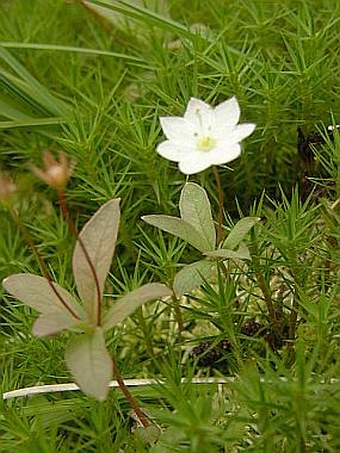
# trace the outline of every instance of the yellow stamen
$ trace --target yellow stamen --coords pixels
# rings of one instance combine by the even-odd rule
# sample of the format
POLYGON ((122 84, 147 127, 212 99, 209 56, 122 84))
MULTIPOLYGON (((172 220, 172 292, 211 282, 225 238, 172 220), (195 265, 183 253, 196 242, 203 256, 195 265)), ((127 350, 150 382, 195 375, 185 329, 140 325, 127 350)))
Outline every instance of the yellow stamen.
POLYGON ((208 136, 200 137, 197 143, 198 149, 202 151, 210 151, 215 146, 216 142, 217 141, 213 138, 208 136))

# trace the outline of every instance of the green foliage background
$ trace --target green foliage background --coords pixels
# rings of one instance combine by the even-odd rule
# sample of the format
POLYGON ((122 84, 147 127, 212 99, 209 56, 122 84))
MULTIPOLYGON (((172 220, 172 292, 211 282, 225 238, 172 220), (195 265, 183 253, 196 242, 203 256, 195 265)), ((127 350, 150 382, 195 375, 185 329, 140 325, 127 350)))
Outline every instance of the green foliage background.
MULTIPOLYGON (((136 391, 139 397, 152 407, 161 424, 170 427, 157 451, 259 451, 270 452, 339 451, 339 383, 329 383, 339 370, 339 298, 338 283, 339 247, 339 213, 335 207, 340 193, 340 149, 338 140, 317 151, 318 157, 311 169, 297 153, 297 126, 301 126, 307 135, 339 121, 340 105, 339 73, 340 3, 333 0, 235 1, 216 0, 122 1, 113 2, 110 17, 89 6, 104 1, 29 0, 2 0, 0 20, 1 77, 0 82, 0 170, 13 176, 19 189, 18 210, 58 282, 71 290, 70 266, 74 240, 59 214, 56 194, 33 177, 28 166, 40 163, 43 149, 64 150, 78 162, 67 193, 70 212, 80 228, 102 203, 113 197, 121 197, 122 219, 108 293, 116 296, 147 281, 171 282, 180 262, 189 263, 199 259, 199 254, 179 241, 141 222, 140 216, 153 213, 178 215, 177 204, 185 179, 176 166, 157 155, 155 149, 161 138, 159 115, 182 115, 191 96, 216 104, 235 94, 239 100, 244 121, 257 123, 256 132, 245 141, 242 157, 220 171, 225 195, 226 224, 230 226, 242 215, 260 215, 264 228, 259 230, 246 283, 237 271, 228 288, 207 287, 185 314, 188 336, 178 342, 170 305, 159 305, 139 311, 107 340, 111 349, 121 358, 121 370, 126 377, 168 377, 168 387, 136 391), (179 385, 179 376, 192 376, 192 366, 183 360, 183 350, 204 337, 215 338, 217 331, 206 329, 213 319, 220 335, 237 336, 235 294, 241 285, 247 303, 241 316, 263 316, 258 288, 261 274, 269 290, 277 274, 291 293, 298 292, 299 312, 306 321, 299 326, 299 345, 294 365, 287 368, 283 359, 267 351, 267 358, 249 357, 238 369, 241 382, 222 392, 179 385), (307 197, 314 184, 306 180, 306 175, 322 181, 322 197, 307 197), (226 320, 225 312, 232 313, 231 321, 226 320), (265 386, 263 376, 273 382, 265 386), (199 328, 190 331, 190 323, 199 328)), ((150 451, 130 434, 127 404, 114 392, 102 406, 80 395, 45 397, 2 403, 0 415, 1 450, 22 452, 89 451, 150 451)), ((65 339, 39 340, 29 334, 35 313, 3 295, 1 302, 0 361, 3 391, 34 384, 69 381, 63 360, 65 339)), ((38 272, 38 266, 11 219, 1 210, 0 235, 0 278, 15 272, 38 272)), ((208 171, 191 178, 207 189, 217 219, 218 203, 212 172, 208 171)))

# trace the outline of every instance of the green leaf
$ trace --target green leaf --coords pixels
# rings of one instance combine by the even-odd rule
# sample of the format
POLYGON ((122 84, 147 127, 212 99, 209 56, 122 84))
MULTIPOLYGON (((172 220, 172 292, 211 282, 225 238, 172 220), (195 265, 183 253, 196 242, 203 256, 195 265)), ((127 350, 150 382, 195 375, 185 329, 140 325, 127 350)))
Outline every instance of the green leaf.
POLYGON ((216 243, 216 232, 212 217, 210 202, 205 190, 197 184, 193 183, 186 183, 183 188, 181 194, 179 205, 181 217, 182 219, 192 225, 195 229, 205 241, 205 250, 214 250, 216 243))
POLYGON ((98 327, 92 331, 81 335, 71 342, 67 348, 65 358, 68 367, 80 388, 87 394, 101 401, 105 400, 109 390, 109 384, 112 377, 112 362, 109 354, 106 348, 103 331, 98 327))
POLYGON ((206 239, 200 235, 200 233, 194 229, 194 227, 189 223, 180 218, 164 215, 147 215, 142 217, 145 222, 159 228, 180 238, 192 245, 195 248, 203 252, 207 250, 206 245, 206 239))
POLYGON ((206 260, 201 260, 188 265, 181 270, 176 275, 174 279, 173 288, 175 293, 178 298, 185 294, 190 292, 195 289, 199 288, 206 280, 209 280, 212 274, 212 270, 215 265, 213 262, 206 260))
POLYGON ((137 427, 134 432, 134 435, 145 445, 150 444, 148 445, 153 444, 158 441, 162 434, 162 430, 157 426, 153 424, 145 427, 137 427))
POLYGON ((38 43, 30 43, 2 41, 1 40, 0 44, 3 48, 24 49, 54 51, 72 53, 76 53, 99 56, 100 55, 112 57, 117 59, 121 59, 126 60, 127 63, 134 64, 138 66, 142 66, 143 65, 148 68, 151 66, 147 66, 142 59, 136 56, 109 51, 108 49, 101 49, 89 48, 70 46, 65 46, 56 44, 38 43))
MULTIPOLYGON (((48 89, 35 79, 13 55, 0 45, 0 60, 4 61, 18 77, 11 74, 2 65, 1 72, 2 76, 0 84, 5 90, 13 95, 15 99, 21 101, 25 113, 28 113, 27 108, 33 109, 49 116, 55 116, 63 118, 69 117, 72 112, 71 107, 67 104, 51 94, 48 89)), ((7 114, 6 111, 1 114, 7 114)))
POLYGON ((246 246, 242 246, 237 250, 236 251, 228 249, 220 249, 210 252, 203 253, 207 256, 211 258, 233 259, 242 260, 249 260, 250 258, 249 250, 246 246))
MULTIPOLYGON (((47 126, 55 125, 59 125, 66 121, 64 121, 59 118, 47 118, 39 119, 30 118, 22 120, 0 121, 0 129, 21 128, 31 127, 30 128, 36 127, 41 128, 47 126)), ((1 99, 0 101, 0 112, 1 110, 1 99)))
MULTIPOLYGON (((60 313, 69 313, 51 287, 47 280, 43 277, 27 273, 20 274, 15 274, 8 277, 3 280, 3 286, 7 292, 27 305, 41 313, 46 314, 59 312, 60 313)), ((56 283, 52 282, 55 289, 65 302, 80 318, 84 318, 84 314, 82 308, 66 290, 56 283)))
POLYGON ((128 1, 121 0, 117 1, 105 0, 86 0, 86 5, 95 5, 106 8, 117 13, 119 13, 126 17, 138 20, 150 26, 155 26, 166 31, 179 34, 180 36, 187 37, 194 35, 194 33, 190 31, 188 27, 167 17, 165 17, 150 9, 128 1))
POLYGON ((165 285, 158 283, 150 283, 152 284, 147 284, 127 294, 112 305, 107 312, 104 318, 103 325, 103 329, 107 330, 113 327, 131 315, 134 311, 145 303, 149 301, 172 295, 172 291, 165 285))
POLYGON ((73 256, 73 271, 78 292, 88 314, 89 322, 95 326, 97 321, 98 297, 98 288, 101 296, 103 295, 104 284, 108 274, 114 253, 116 241, 118 233, 120 216, 119 199, 112 199, 103 205, 84 226, 79 236, 91 262, 97 278, 97 281, 79 241, 77 241, 73 256))
POLYGON ((247 234, 256 223, 260 221, 260 218, 256 217, 245 217, 238 221, 232 229, 229 234, 225 240, 223 244, 223 249, 235 249, 244 239, 247 234))

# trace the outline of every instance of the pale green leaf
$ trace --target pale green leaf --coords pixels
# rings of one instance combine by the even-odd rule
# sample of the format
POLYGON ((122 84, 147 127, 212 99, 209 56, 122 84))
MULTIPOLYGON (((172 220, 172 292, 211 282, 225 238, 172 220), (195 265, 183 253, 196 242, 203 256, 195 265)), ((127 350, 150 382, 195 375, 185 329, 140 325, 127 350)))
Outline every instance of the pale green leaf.
POLYGON ((249 249, 245 246, 243 246, 236 250, 224 249, 220 249, 210 252, 206 252, 205 255, 211 258, 231 259, 242 260, 249 260, 250 258, 249 249))
MULTIPOLYGON (((60 312, 58 313, 69 313, 51 287, 47 280, 43 277, 27 273, 20 274, 15 274, 8 277, 3 280, 3 285, 6 291, 16 298, 37 311, 44 314, 60 312)), ((56 283, 52 282, 55 289, 64 301, 73 311, 80 318, 84 318, 84 314, 82 308, 66 290, 56 283)))
POLYGON ((41 337, 47 336, 54 335, 62 331, 67 329, 72 331, 80 322, 74 318, 69 312, 65 312, 53 311, 54 312, 45 313, 41 314, 35 322, 32 331, 34 335, 41 337))
POLYGON ((141 426, 136 428, 134 432, 134 434, 144 445, 153 444, 159 440, 162 434, 162 432, 161 428, 153 424, 152 425, 146 426, 147 427, 141 426))
POLYGON ((167 286, 159 283, 151 283, 134 290, 124 296, 112 305, 108 310, 104 318, 103 327, 106 330, 111 328, 123 321, 134 312, 134 311, 145 303, 152 300, 159 299, 163 297, 171 296, 172 292, 167 286))
POLYGON ((105 400, 109 390, 109 385, 113 371, 111 358, 106 348, 103 332, 101 328, 97 327, 93 331, 80 335, 70 343, 67 348, 65 357, 67 365, 75 380, 83 392, 101 401, 105 400))
POLYGON ((186 183, 183 188, 181 193, 179 205, 181 217, 182 219, 192 225, 195 229, 205 241, 205 250, 214 250, 216 243, 216 232, 212 217, 210 202, 205 190, 197 184, 193 183, 186 183))
POLYGON ((159 228, 180 238, 192 245, 194 247, 202 252, 206 251, 206 242, 205 238, 200 235, 200 233, 195 230, 191 224, 182 219, 175 217, 164 215, 147 215, 142 217, 145 222, 159 228))
POLYGON ((185 294, 190 292, 195 289, 199 288, 205 281, 210 279, 212 274, 213 268, 216 265, 211 261, 205 260, 201 260, 186 266, 180 271, 176 275, 174 279, 173 288, 175 293, 178 298, 185 294))
POLYGON ((113 257, 119 226, 120 214, 119 203, 120 199, 112 199, 103 205, 84 226, 79 236, 83 244, 94 269, 97 281, 78 239, 74 252, 72 264, 74 276, 79 295, 83 302, 90 322, 95 325, 97 321, 98 295, 98 288, 101 296, 102 296, 105 281, 107 277, 113 257))
POLYGON ((260 218, 256 217, 245 217, 236 223, 236 224, 231 230, 229 234, 225 240, 223 244, 223 249, 234 249, 243 241, 245 237, 251 229, 256 223, 260 221, 260 218))

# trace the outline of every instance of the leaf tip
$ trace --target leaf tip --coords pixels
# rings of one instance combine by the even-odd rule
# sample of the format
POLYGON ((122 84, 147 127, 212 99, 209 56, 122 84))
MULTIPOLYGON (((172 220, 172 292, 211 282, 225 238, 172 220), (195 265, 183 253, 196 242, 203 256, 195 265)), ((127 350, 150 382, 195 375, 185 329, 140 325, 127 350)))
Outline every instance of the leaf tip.
POLYGON ((22 275, 20 274, 13 274, 4 278, 1 283, 5 290, 10 294, 12 294, 12 293, 13 287, 12 289, 13 283, 15 283, 17 281, 16 277, 22 275))
POLYGON ((147 223, 150 223, 149 220, 153 215, 151 214, 147 215, 145 215, 141 216, 141 220, 147 223))
POLYGON ((9 277, 10 276, 6 277, 1 281, 3 282, 1 282, 3 287, 4 287, 7 291, 6 286, 8 282, 9 277))

